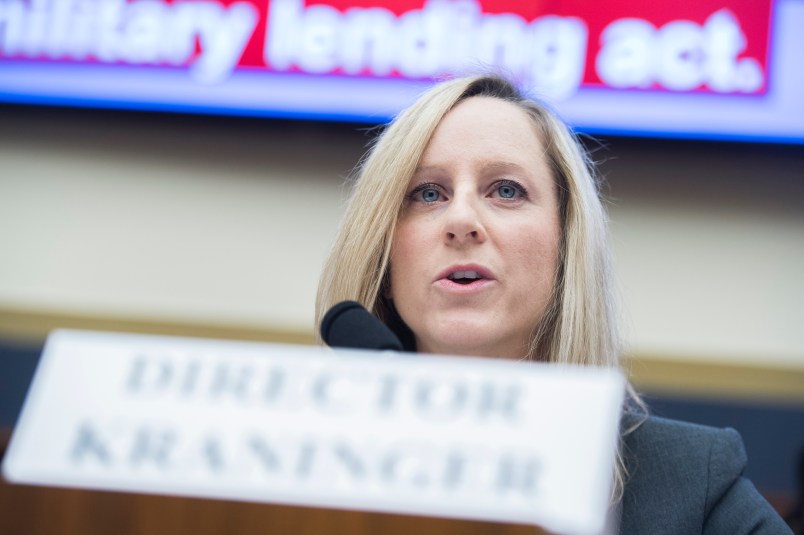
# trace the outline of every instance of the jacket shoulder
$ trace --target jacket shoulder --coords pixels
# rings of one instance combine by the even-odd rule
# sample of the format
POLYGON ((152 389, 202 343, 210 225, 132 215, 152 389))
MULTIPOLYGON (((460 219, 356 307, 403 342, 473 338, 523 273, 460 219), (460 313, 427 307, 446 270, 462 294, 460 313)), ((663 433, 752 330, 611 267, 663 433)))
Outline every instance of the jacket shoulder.
POLYGON ((622 421, 623 434, 622 451, 627 472, 622 507, 622 533, 789 533, 782 520, 747 479, 741 476, 748 461, 740 435, 734 429, 722 429, 651 416, 625 414, 622 421), (632 531, 628 527, 638 525, 640 529, 632 531))

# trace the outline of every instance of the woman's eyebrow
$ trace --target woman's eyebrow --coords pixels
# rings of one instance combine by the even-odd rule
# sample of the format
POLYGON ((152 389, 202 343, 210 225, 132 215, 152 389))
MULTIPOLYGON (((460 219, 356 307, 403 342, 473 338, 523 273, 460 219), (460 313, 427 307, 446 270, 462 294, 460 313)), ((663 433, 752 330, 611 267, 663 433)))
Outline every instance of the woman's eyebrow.
POLYGON ((422 166, 417 166, 413 174, 417 174, 431 172, 443 172, 445 168, 441 166, 437 165, 426 165, 422 166))
MULTIPOLYGON (((527 169, 521 165, 516 163, 505 161, 488 161, 482 163, 479 167, 480 171, 484 172, 495 171, 514 172, 527 174, 527 169)), ((438 165, 420 165, 415 169, 414 174, 434 172, 445 172, 445 167, 438 165)))
POLYGON ((505 161, 493 161, 484 163, 481 167, 481 170, 485 172, 512 172, 520 174, 529 174, 526 168, 519 164, 505 161))

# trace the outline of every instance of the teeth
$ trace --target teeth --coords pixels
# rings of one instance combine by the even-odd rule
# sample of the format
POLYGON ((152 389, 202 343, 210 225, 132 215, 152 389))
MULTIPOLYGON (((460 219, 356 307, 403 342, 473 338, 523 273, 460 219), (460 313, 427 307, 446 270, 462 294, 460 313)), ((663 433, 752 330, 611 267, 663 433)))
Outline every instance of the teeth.
POLYGON ((483 278, 477 272, 469 270, 471 271, 457 271, 448 276, 448 278, 453 280, 458 279, 476 279, 483 278))

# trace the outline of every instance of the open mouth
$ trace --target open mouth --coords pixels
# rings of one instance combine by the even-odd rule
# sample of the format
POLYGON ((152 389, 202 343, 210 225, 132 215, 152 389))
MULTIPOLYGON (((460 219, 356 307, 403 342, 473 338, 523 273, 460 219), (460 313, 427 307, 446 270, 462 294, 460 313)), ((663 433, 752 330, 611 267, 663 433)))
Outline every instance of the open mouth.
POLYGON ((474 282, 486 278, 480 274, 475 271, 457 271, 448 275, 447 278, 448 279, 459 284, 466 285, 470 284, 474 282))

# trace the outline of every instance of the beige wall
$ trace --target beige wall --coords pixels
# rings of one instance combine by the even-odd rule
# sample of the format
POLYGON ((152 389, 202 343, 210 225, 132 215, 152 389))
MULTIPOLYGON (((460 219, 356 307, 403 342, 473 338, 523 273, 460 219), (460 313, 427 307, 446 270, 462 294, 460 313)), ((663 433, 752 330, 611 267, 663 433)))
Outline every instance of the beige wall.
POLYGON ((804 227, 804 152, 799 148, 741 144, 676 142, 658 140, 628 141, 614 139, 604 156, 609 158, 602 167, 608 177, 613 203, 611 212, 614 249, 626 305, 626 324, 636 354, 709 359, 719 363, 731 361, 804 369, 804 227))
POLYGON ((88 123, 78 115, 68 114, 75 122, 51 121, 44 117, 4 125, 0 145, 0 249, 5 259, 0 266, 0 307, 188 322, 217 323, 309 331, 317 275, 340 213, 344 190, 342 178, 362 152, 363 135, 346 132, 317 131, 308 124, 266 128, 217 124, 185 117, 123 118, 109 124, 95 114, 88 123))
MULTIPOLYGON (((72 111, 4 109, 0 113, 0 306, 7 324, 15 313, 49 314, 297 332, 310 330, 317 274, 341 212, 344 195, 343 180, 371 136, 346 125, 72 111)), ((614 248, 627 312, 625 321, 634 352, 640 357, 758 364, 804 371, 804 332, 801 309, 804 293, 804 157, 790 147, 613 139, 608 149, 595 151, 608 175, 614 248)), ((7 337, 14 327, 0 325, 7 337)))

